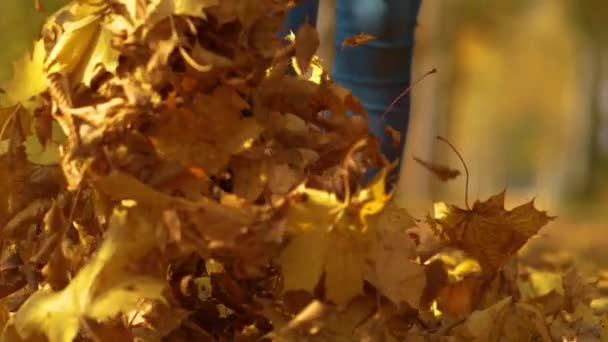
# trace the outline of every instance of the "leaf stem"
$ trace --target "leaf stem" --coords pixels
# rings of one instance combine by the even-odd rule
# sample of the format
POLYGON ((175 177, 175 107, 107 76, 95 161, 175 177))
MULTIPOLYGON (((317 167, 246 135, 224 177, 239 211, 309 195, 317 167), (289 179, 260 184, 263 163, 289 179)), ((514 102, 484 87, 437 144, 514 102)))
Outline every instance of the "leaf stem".
POLYGON ((389 105, 378 120, 374 129, 377 130, 388 114, 398 102, 410 92, 412 88, 422 81, 428 76, 437 72, 436 68, 431 69, 433 70, 428 71, 412 83, 395 98, 389 105))
POLYGON ((447 144, 455 153, 456 154, 463 165, 465 172, 465 205, 468 210, 470 210, 468 199, 468 195, 470 178, 470 174, 467 165, 462 156, 454 146, 446 139, 440 136, 437 136, 437 139, 447 144))

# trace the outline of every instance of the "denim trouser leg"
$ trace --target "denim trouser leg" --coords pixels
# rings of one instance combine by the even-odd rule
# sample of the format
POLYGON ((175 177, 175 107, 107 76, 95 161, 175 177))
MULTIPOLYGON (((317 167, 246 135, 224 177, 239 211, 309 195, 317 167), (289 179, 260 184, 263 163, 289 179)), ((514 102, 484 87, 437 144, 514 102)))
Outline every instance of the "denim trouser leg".
POLYGON ((298 27, 307 21, 313 26, 316 26, 318 16, 319 0, 305 0, 293 9, 287 14, 287 19, 286 26, 281 35, 286 36, 290 31, 297 32, 298 27))
MULTIPOLYGON (((352 91, 361 101, 371 119, 371 128, 377 136, 381 137, 383 153, 391 160, 401 157, 408 127, 410 102, 409 96, 403 97, 400 101, 385 118, 382 123, 378 124, 381 115, 389 105, 410 83, 415 28, 421 0, 336 0, 336 28, 334 44, 335 56, 332 75, 336 82, 352 91), (342 48, 342 39, 362 32, 374 35, 377 39, 360 46, 342 48), (388 124, 401 133, 401 145, 397 149, 393 147, 389 138, 384 133, 384 127, 388 124)), ((295 31, 307 16, 311 24, 316 21, 318 5, 318 0, 308 0, 296 7, 289 16, 288 27, 295 31)))

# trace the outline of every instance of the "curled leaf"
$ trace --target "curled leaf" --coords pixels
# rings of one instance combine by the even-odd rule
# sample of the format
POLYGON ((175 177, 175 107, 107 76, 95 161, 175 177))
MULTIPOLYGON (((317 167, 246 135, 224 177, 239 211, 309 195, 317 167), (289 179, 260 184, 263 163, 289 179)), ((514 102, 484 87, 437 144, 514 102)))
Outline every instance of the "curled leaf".
POLYGON ((414 160, 441 180, 441 181, 446 182, 453 179, 457 178, 461 174, 459 170, 453 169, 447 166, 433 163, 426 162, 420 159, 415 157, 414 160))

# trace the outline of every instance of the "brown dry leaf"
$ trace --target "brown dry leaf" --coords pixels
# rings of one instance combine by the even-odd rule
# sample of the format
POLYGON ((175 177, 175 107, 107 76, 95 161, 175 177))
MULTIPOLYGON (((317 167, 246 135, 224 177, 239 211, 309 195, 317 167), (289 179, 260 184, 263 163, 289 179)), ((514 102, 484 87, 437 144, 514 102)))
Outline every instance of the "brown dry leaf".
POLYGON ((401 140, 401 132, 400 132, 391 126, 386 124, 384 132, 390 139, 391 143, 394 148, 398 148, 400 146, 401 140))
POLYGON ((318 33, 315 28, 306 22, 299 27, 296 34, 295 45, 295 54, 299 70, 303 73, 307 72, 312 59, 319 47, 320 43, 318 33))
POLYGON ((484 310, 475 311, 468 317, 463 325, 454 329, 455 335, 466 339, 470 339, 474 341, 496 341, 500 340, 501 332, 505 314, 507 314, 512 304, 512 298, 506 298, 495 304, 489 308, 484 310))
POLYGON ((448 316, 455 319, 461 319, 469 315, 475 308, 479 299, 481 285, 482 281, 479 277, 471 276, 467 276, 462 280, 453 284, 448 285, 440 290, 437 299, 437 305, 439 309, 448 316))
POLYGON ((524 245, 543 226, 553 219, 544 212, 538 211, 534 206, 534 202, 530 201, 511 210, 505 210, 504 205, 505 193, 504 191, 483 202, 476 201, 471 210, 462 209, 452 205, 448 206, 447 211, 441 218, 433 220, 440 226, 440 234, 448 245, 461 249, 479 261, 482 266, 484 274, 489 275, 493 274, 504 264, 506 260, 524 245))
POLYGON ((133 341, 133 337, 131 332, 128 327, 124 325, 120 322, 110 323, 101 323, 87 318, 86 322, 91 330, 88 335, 92 338, 93 336, 101 341, 114 341, 129 342, 133 341))
POLYGON ((413 243, 409 237, 404 233, 383 234, 383 235, 377 243, 372 248, 370 257, 374 262, 374 269, 367 278, 379 291, 397 305, 399 305, 404 302, 415 308, 419 307, 422 294, 426 284, 426 277, 424 266, 410 260, 410 255, 414 247, 413 243))
POLYGON ((70 261, 65 254, 60 246, 52 253, 49 261, 46 266, 42 269, 42 273, 53 290, 60 290, 66 287, 69 282, 70 261))
POLYGON ((426 162, 416 157, 413 159, 422 166, 440 179, 441 181, 446 182, 453 179, 457 178, 461 174, 459 170, 453 169, 447 166, 433 163, 426 162))
POLYGON ((398 208, 391 202, 379 215, 370 220, 370 229, 376 233, 376 237, 372 244, 369 256, 366 279, 397 306, 405 302, 415 309, 419 307, 422 294, 426 285, 425 267, 415 262, 416 254, 416 246, 405 230, 415 224, 405 210, 398 208))
POLYGON ((566 304, 565 309, 569 311, 573 310, 581 303, 589 306, 593 300, 600 297, 600 290, 597 285, 589 281, 585 281, 576 269, 571 269, 563 275, 563 294, 565 294, 566 304))
POLYGON ((373 40, 377 39, 377 37, 373 35, 366 33, 361 32, 359 34, 345 38, 342 43, 342 48, 347 47, 352 47, 361 45, 373 40))
POLYGON ((233 171, 233 193, 239 196, 250 202, 254 202, 262 193, 269 179, 267 169, 267 164, 265 161, 257 160, 240 160, 238 159, 231 162, 230 167, 233 171))
MULTIPOLYGON (((2 342, 34 341, 69 342, 74 338, 97 340, 247 340, 270 339, 325 341, 480 340, 523 341, 548 336, 546 323, 552 320, 551 329, 579 335, 579 340, 597 340, 604 317, 594 314, 592 289, 571 274, 558 281, 544 271, 528 274, 527 289, 517 286, 516 270, 505 281, 504 262, 549 218, 529 204, 508 211, 503 208, 504 194, 477 204, 470 211, 448 206, 444 216, 429 220, 443 243, 431 241, 405 211, 394 206, 385 188, 387 168, 379 150, 379 140, 370 133, 366 112, 350 91, 334 83, 315 53, 320 41, 314 28, 306 23, 287 45, 278 34, 291 1, 227 0, 114 0, 110 1, 73 1, 48 19, 31 58, 27 57, 1 97, 2 106, 23 103, 16 113, 0 110, 0 127, 7 127, 0 142, 0 223, 3 229, 0 295, 8 297, 0 305, 0 326, 8 319, 8 309, 17 312, 4 329, 2 342), (357 182, 372 165, 383 170, 368 186, 357 182), (495 303, 507 297, 526 299, 502 311, 495 303), (60 125, 66 141, 56 139, 52 126, 60 125), (472 309, 489 307, 488 311, 465 317, 472 309), (319 301, 306 311, 297 313, 315 298, 319 301), (55 156, 48 156, 42 146, 51 146, 55 156), (44 168, 34 164, 58 163, 44 168), (299 75, 290 73, 289 62, 299 75)), ((356 46, 375 38, 361 33, 343 41, 343 46, 356 46)), ((458 172, 426 163, 448 179, 458 172)), ((388 127, 387 132, 398 145, 399 135, 388 127)))
POLYGON ((275 164, 270 166, 267 183, 269 190, 272 194, 279 195, 284 195, 293 188, 299 183, 303 180, 303 174, 291 167, 287 164, 275 164))
POLYGON ((27 227, 27 225, 42 219, 47 211, 49 210, 52 204, 52 201, 48 199, 37 199, 28 204, 27 206, 10 218, 1 231, 2 238, 15 238, 23 235, 24 231, 27 227))
POLYGON ((225 86, 219 86, 210 94, 198 94, 193 103, 196 112, 189 110, 180 110, 173 113, 167 113, 166 121, 159 122, 158 131, 152 137, 156 147, 163 157, 176 160, 190 167, 199 167, 209 174, 214 174, 226 167, 230 160, 231 156, 250 148, 263 129, 255 118, 241 118, 241 111, 248 108, 248 104, 242 98, 235 89, 225 86), (184 146, 190 146, 185 150, 184 146))
POLYGON ((173 12, 178 15, 184 15, 205 18, 206 16, 203 11, 206 7, 217 6, 221 0, 172 0, 174 4, 174 8, 173 12))
MULTIPOLYGON (((340 119, 346 118, 346 112, 351 111, 364 117, 367 118, 367 114, 365 110, 358 99, 353 95, 351 91, 333 82, 325 82, 319 91, 319 95, 331 96, 327 100, 327 107, 335 114, 340 114, 340 119)), ((358 132, 350 132, 355 134, 358 132)))
POLYGON ((141 182, 132 176, 123 172, 114 169, 110 174, 104 177, 100 177, 94 181, 98 190, 107 195, 114 200, 132 200, 143 205, 153 207, 168 208, 177 203, 179 199, 161 193, 141 182))

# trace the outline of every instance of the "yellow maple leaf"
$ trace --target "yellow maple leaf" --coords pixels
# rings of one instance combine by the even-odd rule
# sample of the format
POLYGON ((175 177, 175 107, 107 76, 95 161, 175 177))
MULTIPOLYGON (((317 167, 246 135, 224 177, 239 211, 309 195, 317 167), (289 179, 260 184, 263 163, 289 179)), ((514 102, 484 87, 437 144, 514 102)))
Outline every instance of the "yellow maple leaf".
POLYGON ((0 87, 4 90, 5 94, 0 94, 0 104, 7 107, 26 102, 29 99, 43 92, 46 88, 46 80, 43 66, 46 55, 43 40, 37 40, 34 44, 31 54, 28 52, 14 64, 14 73, 12 79, 0 87))
POLYGON ((44 288, 31 295, 17 312, 12 323, 20 336, 24 339, 39 333, 44 333, 50 342, 71 342, 77 334, 81 320, 85 317, 101 320, 107 319, 119 313, 136 309, 137 302, 143 298, 162 300, 161 292, 165 285, 159 278, 135 275, 125 267, 131 262, 145 255, 154 247, 156 223, 142 212, 132 207, 129 212, 116 210, 111 218, 106 239, 93 259, 85 265, 65 289, 57 292, 44 288))
POLYGON ((304 200, 294 204, 288 212, 287 225, 295 234, 282 252, 278 260, 283 270, 284 282, 284 290, 301 289, 312 291, 321 278, 322 274, 326 272, 325 285, 328 299, 340 304, 345 304, 363 291, 363 278, 365 255, 365 240, 367 236, 361 229, 362 225, 356 216, 345 212, 343 204, 334 194, 301 186, 295 191, 303 196, 304 200))
MULTIPOLYGON (((307 188, 303 185, 293 191, 302 199, 290 207, 287 217, 287 226, 294 234, 283 250, 278 260, 283 272, 285 290, 301 289, 311 291, 315 288, 324 273, 325 275, 324 287, 328 299, 338 304, 344 305, 363 292, 363 284, 370 250, 374 237, 368 229, 368 217, 381 213, 391 197, 385 191, 385 177, 388 169, 384 169, 368 188, 363 189, 353 196, 353 203, 356 203, 356 209, 349 208, 350 203, 341 202, 334 194, 319 190, 307 188)), ((382 272, 383 278, 388 272, 382 272)))

